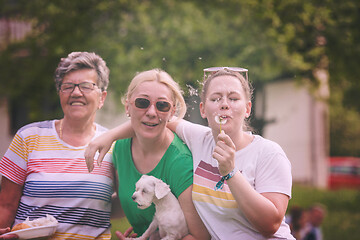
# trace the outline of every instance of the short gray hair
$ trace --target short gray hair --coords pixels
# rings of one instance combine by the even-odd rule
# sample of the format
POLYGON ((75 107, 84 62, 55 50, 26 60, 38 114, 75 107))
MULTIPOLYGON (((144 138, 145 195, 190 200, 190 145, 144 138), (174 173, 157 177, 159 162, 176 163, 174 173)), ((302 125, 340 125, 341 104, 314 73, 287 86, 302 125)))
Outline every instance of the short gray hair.
POLYGON ((65 58, 61 58, 61 59, 56 70, 55 69, 55 74, 54 78, 57 91, 59 92, 63 79, 65 75, 73 71, 84 69, 94 69, 97 73, 98 77, 97 84, 101 91, 106 91, 109 83, 109 75, 110 71, 108 67, 106 66, 106 62, 98 55, 92 52, 72 52, 65 58))

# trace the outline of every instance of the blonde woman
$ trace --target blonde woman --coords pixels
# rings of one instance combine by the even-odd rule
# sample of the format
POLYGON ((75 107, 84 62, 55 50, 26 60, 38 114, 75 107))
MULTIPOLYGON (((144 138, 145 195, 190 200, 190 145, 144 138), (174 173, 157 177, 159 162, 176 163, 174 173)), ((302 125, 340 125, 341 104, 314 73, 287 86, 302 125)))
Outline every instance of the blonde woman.
MULTIPOLYGON (((161 179, 170 186, 171 191, 178 199, 183 210, 190 233, 183 239, 208 239, 208 233, 196 211, 191 198, 193 178, 193 165, 191 153, 186 146, 177 135, 167 128, 168 121, 174 117, 181 119, 186 111, 186 106, 179 87, 169 74, 159 69, 154 69, 137 74, 132 80, 123 101, 127 115, 131 118, 129 129, 133 130, 132 137, 116 141, 113 151, 113 159, 118 179, 118 194, 122 208, 134 231, 138 236, 142 235, 151 222, 155 211, 154 205, 145 210, 139 209, 131 197, 135 189, 135 184, 143 174, 151 175, 161 179)), ((122 233, 118 231, 117 235, 120 240, 129 236, 129 231, 122 233)), ((91 172, 94 166, 92 161, 87 163, 91 172)))

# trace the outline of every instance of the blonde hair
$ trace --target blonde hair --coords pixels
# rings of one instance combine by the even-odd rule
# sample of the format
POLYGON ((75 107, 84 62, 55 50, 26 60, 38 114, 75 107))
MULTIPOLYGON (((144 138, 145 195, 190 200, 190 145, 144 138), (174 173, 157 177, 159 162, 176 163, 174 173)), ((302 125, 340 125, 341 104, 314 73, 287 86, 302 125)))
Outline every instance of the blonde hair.
POLYGON ((137 74, 135 76, 130 83, 128 87, 127 92, 122 99, 122 103, 125 104, 126 100, 130 98, 137 87, 142 83, 148 81, 155 81, 163 84, 171 90, 172 94, 172 101, 174 102, 175 110, 175 116, 180 119, 184 117, 187 110, 185 101, 182 94, 183 93, 178 83, 174 81, 172 77, 166 72, 160 69, 151 69, 153 70, 144 71, 137 74))

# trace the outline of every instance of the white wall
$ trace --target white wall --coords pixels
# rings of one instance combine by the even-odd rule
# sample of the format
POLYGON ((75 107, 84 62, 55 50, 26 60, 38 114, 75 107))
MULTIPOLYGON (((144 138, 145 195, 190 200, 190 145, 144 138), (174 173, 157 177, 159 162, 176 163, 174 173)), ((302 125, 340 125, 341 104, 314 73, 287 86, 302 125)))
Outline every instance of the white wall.
POLYGON ((320 187, 326 187, 327 181, 327 126, 327 107, 313 98, 305 87, 296 86, 295 81, 281 81, 272 83, 266 85, 264 89, 265 103, 265 120, 274 120, 274 122, 266 125, 263 136, 280 144, 284 150, 292 164, 292 173, 294 182, 299 182, 306 183, 320 187))

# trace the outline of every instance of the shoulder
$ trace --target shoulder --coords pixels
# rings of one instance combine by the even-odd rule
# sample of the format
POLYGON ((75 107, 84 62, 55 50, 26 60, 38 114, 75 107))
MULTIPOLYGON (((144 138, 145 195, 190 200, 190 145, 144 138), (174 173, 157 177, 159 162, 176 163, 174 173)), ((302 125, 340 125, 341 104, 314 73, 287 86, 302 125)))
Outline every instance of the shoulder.
POLYGON ((189 149, 186 144, 182 141, 176 133, 174 133, 174 138, 170 146, 173 152, 180 154, 191 155, 191 153, 189 149))
POLYGON ((36 134, 40 135, 45 133, 43 132, 46 132, 46 134, 50 134, 50 132, 48 132, 53 130, 54 122, 56 120, 45 120, 47 121, 43 121, 31 123, 26 125, 22 127, 17 131, 17 135, 22 135, 27 136, 36 134))
POLYGON ((53 126, 53 122, 56 120, 45 120, 47 121, 42 121, 30 123, 22 127, 17 131, 22 132, 29 129, 45 129, 52 128, 53 126))
POLYGON ((182 120, 184 121, 180 121, 178 125, 177 124, 176 133, 181 136, 182 135, 190 135, 197 136, 200 134, 205 134, 209 132, 211 132, 211 130, 209 127, 199 124, 188 122, 190 121, 182 120))
POLYGON ((114 147, 117 148, 124 147, 128 147, 128 146, 130 147, 131 142, 131 138, 126 138, 128 139, 120 139, 116 140, 114 147))
POLYGON ((271 140, 262 137, 258 135, 255 135, 255 137, 248 152, 248 154, 249 154, 257 159, 257 163, 261 165, 258 166, 272 166, 289 165, 290 167, 290 162, 286 155, 286 154, 279 144, 271 140))
POLYGON ((258 135, 254 135, 253 145, 257 147, 256 148, 264 154, 278 153, 285 154, 283 150, 279 144, 273 141, 262 137, 263 136, 258 135))
POLYGON ((199 145, 201 145, 205 142, 211 141, 213 138, 211 128, 199 124, 195 124, 184 120, 179 123, 176 130, 176 134, 178 134, 181 139, 190 147, 190 149, 194 148, 199 145))

